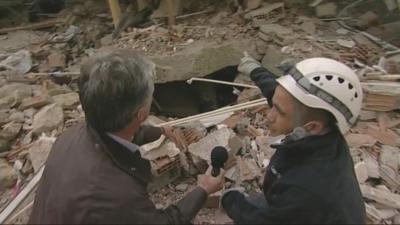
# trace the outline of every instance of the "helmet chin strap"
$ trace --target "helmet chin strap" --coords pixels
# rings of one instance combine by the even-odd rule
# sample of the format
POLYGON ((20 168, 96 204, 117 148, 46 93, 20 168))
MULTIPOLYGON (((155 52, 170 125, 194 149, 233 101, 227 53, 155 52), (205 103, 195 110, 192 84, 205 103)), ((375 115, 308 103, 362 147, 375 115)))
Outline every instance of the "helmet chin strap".
POLYGON ((308 132, 306 130, 303 126, 304 126, 304 110, 300 102, 296 99, 293 100, 294 106, 294 115, 293 126, 294 128, 292 132, 285 137, 286 141, 296 141, 307 137, 312 135, 308 132))

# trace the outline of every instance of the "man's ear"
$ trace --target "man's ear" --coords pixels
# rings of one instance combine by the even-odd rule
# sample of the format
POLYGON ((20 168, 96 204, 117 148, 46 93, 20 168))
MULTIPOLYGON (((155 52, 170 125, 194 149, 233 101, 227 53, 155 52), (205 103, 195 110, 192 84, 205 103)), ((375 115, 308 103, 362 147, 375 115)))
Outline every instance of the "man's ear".
POLYGON ((141 107, 137 113, 137 118, 140 124, 141 123, 143 122, 148 118, 150 111, 149 107, 145 106, 141 107))
POLYGON ((312 135, 319 135, 323 132, 324 128, 324 124, 322 122, 318 121, 310 121, 312 122, 308 122, 304 127, 304 128, 306 131, 308 133, 312 135))

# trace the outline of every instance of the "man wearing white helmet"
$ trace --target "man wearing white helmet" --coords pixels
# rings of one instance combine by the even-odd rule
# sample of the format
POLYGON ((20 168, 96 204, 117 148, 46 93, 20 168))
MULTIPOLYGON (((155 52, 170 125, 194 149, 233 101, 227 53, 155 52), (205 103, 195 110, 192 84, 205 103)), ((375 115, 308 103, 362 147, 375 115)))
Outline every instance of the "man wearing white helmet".
POLYGON ((222 206, 230 217, 238 224, 290 224, 294 223, 303 224, 360 224, 365 223, 365 208, 359 186, 355 175, 353 162, 346 142, 343 136, 357 120, 361 109, 362 97, 362 91, 360 82, 356 74, 347 66, 337 61, 325 58, 314 58, 303 60, 284 72, 288 75, 278 78, 246 53, 238 68, 241 73, 249 75, 263 93, 272 109, 267 117, 271 136, 285 135, 284 139, 278 144, 272 145, 276 150, 267 168, 263 186, 263 197, 250 198, 240 191, 235 189, 227 190, 222 197, 222 206))

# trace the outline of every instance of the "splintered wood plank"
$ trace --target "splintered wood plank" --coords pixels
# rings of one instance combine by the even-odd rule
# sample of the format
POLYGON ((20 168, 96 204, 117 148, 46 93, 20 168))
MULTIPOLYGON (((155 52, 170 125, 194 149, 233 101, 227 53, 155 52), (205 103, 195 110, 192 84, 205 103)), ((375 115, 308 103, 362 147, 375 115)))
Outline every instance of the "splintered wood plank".
POLYGON ((121 19, 121 9, 118 0, 108 0, 109 5, 113 20, 114 26, 115 28, 118 25, 121 19))

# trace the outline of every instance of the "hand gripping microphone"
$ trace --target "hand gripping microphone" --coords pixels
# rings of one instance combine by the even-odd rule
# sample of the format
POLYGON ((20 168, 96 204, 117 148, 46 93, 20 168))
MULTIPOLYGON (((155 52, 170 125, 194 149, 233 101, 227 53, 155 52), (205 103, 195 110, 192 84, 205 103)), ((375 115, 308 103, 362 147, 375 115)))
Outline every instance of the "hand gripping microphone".
POLYGON ((214 148, 211 153, 211 159, 212 171, 211 173, 213 177, 217 177, 220 173, 220 169, 224 167, 224 165, 228 158, 228 154, 227 150, 223 147, 222 146, 218 146, 214 148))

